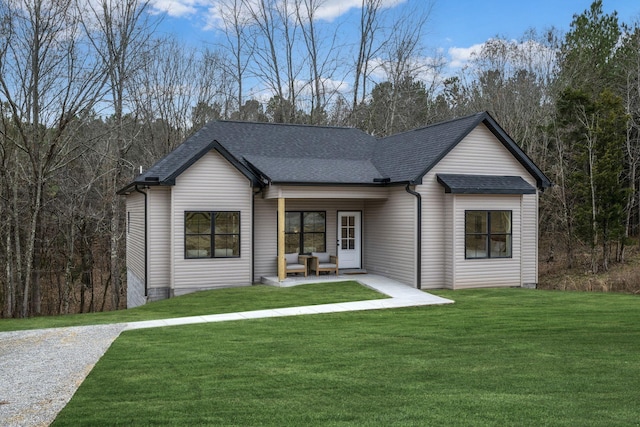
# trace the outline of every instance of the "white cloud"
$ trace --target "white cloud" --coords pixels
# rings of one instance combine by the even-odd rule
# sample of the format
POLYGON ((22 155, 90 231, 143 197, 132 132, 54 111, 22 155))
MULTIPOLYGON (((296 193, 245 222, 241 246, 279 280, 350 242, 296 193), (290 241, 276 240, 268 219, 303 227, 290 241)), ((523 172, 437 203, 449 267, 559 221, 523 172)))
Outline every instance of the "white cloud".
POLYGON ((480 44, 476 44, 466 48, 452 47, 448 49, 448 53, 450 58, 449 67, 454 68, 461 68, 465 66, 473 56, 480 53, 485 43, 480 44))
POLYGON ((199 0, 150 0, 150 6, 155 13, 165 13, 172 17, 186 17, 197 14, 200 9, 210 2, 199 0))
MULTIPOLYGON (((315 14, 318 19, 330 22, 348 12, 352 9, 359 9, 362 4, 362 0, 325 0, 318 9, 315 14)), ((381 8, 390 8, 406 2, 406 0, 382 0, 381 8)))
POLYGON ((352 90, 351 86, 348 82, 339 80, 331 79, 323 79, 323 84, 327 93, 336 92, 347 93, 352 90))
MULTIPOLYGON (((172 17, 189 17, 198 15, 206 21, 205 29, 223 28, 223 22, 221 14, 221 8, 226 13, 230 6, 225 6, 225 0, 150 0, 151 9, 156 13, 165 13, 172 17)), ((362 0, 325 0, 318 2, 318 8, 314 13, 316 19, 330 22, 354 9, 359 9, 362 4, 362 0)), ((408 0, 382 0, 381 8, 391 8, 406 2, 408 0)), ((253 4, 254 8, 258 6, 258 0, 250 0, 248 4, 253 4)), ((285 1, 293 2, 290 0, 277 0, 277 4, 281 4, 285 1)), ((293 5, 291 5, 289 10, 293 10, 293 5)))

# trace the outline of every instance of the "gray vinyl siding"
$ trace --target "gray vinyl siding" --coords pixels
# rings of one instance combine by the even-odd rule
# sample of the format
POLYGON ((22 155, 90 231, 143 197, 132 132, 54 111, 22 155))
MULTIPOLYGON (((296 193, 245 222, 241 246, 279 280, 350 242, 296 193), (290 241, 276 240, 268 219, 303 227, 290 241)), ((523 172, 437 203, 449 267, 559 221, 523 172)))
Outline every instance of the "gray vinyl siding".
MULTIPOLYGON (((277 199, 263 199, 258 195, 254 202, 255 223, 254 250, 255 257, 254 274, 254 281, 259 282, 262 276, 275 276, 277 272, 276 258, 277 254, 277 199)), ((285 199, 285 211, 326 211, 326 249, 330 254, 335 255, 337 248, 337 219, 338 211, 365 211, 365 200, 336 199, 285 199)), ((365 232, 363 236, 363 256, 365 260, 366 242, 368 238, 365 232)), ((366 224, 362 227, 366 230, 366 224)))
MULTIPOLYGON (((456 199, 453 194, 445 194, 444 196, 443 225, 444 223, 443 232, 436 235, 441 238, 444 250, 444 269, 443 273, 444 277, 444 287, 452 288, 455 278, 456 264, 454 254, 454 243, 456 239, 455 216, 455 205, 456 199)), ((427 286, 423 283, 423 288, 431 288, 435 287, 432 283, 438 283, 431 280, 427 286)))
MULTIPOLYGON (((464 242, 464 210, 466 205, 462 201, 464 196, 444 193, 444 188, 436 181, 437 173, 503 175, 521 176, 526 181, 535 187, 536 181, 484 125, 480 125, 472 131, 423 178, 423 184, 417 187, 423 198, 422 288, 429 289, 446 287, 453 288, 476 286, 516 286, 522 283, 521 274, 531 279, 538 274, 532 272, 537 258, 537 195, 510 196, 509 200, 517 200, 517 204, 511 201, 507 204, 518 212, 517 217, 514 211, 514 234, 518 235, 519 246, 510 260, 464 260, 464 252, 460 252, 460 242, 464 242), (528 224, 535 218, 535 231, 529 226, 521 232, 520 225, 523 219, 520 214, 523 210, 527 210, 523 214, 528 224), (526 199, 521 210, 521 202, 526 199)), ((484 195, 477 195, 477 209, 498 209, 495 204, 498 196, 484 195)))
POLYGON ((277 252, 277 199, 264 199, 259 195, 254 198, 254 225, 255 229, 254 234, 254 273, 253 282, 260 282, 262 276, 273 276, 277 275, 277 266, 276 262, 277 252))
POLYGON ((390 187, 388 200, 367 200, 364 216, 364 246, 365 254, 364 261, 367 272, 383 275, 412 286, 416 286, 416 221, 417 201, 416 197, 406 192, 405 187, 390 187))
POLYGON ((428 173, 423 180, 423 185, 416 186, 416 190, 422 195, 422 216, 422 264, 421 285, 422 289, 435 289, 444 287, 445 281, 445 274, 447 266, 445 260, 446 249, 451 237, 445 230, 451 230, 452 224, 448 224, 451 212, 446 210, 444 189, 437 183, 434 173, 428 173))
POLYGON ((523 244, 522 261, 522 284, 538 284, 538 244, 533 245, 529 242, 538 242, 538 199, 537 195, 523 195, 522 200, 522 240, 523 244))
POLYGON ((144 281, 145 268, 144 267, 144 237, 145 231, 144 196, 137 192, 133 192, 126 196, 126 210, 127 214, 126 245, 127 249, 126 254, 127 269, 136 276, 138 280, 144 281))
POLYGON ((175 296, 198 290, 235 286, 244 286, 252 284, 251 271, 251 244, 252 236, 251 213, 252 188, 250 181, 228 162, 216 151, 210 151, 178 177, 171 193, 172 203, 172 256, 173 260, 172 287, 175 296), (240 211, 240 258, 231 258, 184 259, 184 215, 185 211, 240 211))
POLYGON ((148 274, 148 288, 164 288, 168 289, 170 287, 171 243, 171 187, 152 187, 147 190, 148 198, 148 260, 149 265, 148 274))

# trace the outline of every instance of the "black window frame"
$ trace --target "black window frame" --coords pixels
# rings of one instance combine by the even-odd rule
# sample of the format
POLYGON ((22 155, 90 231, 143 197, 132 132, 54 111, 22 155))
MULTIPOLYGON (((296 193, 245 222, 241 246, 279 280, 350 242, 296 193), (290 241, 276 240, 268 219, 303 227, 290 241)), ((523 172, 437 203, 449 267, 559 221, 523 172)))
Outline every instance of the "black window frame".
POLYGON ((236 211, 220 210, 214 211, 199 210, 195 211, 184 211, 184 259, 220 259, 241 258, 241 237, 242 233, 241 226, 241 211, 236 211), (209 256, 189 256, 187 252, 187 236, 208 236, 210 239, 209 256), (215 256, 215 246, 216 236, 237 236, 238 248, 238 255, 215 256), (238 229, 237 233, 216 233, 215 220, 216 222, 216 215, 221 213, 237 214, 238 229), (188 233, 187 225, 187 221, 189 214, 210 214, 210 228, 208 233, 188 233))
POLYGON ((327 244, 327 212, 318 210, 294 210, 290 211, 285 211, 285 216, 288 214, 299 214, 300 232, 288 232, 287 230, 286 217, 285 220, 285 253, 286 251, 286 247, 287 235, 299 235, 298 239, 299 255, 308 255, 312 252, 303 252, 304 248, 304 238, 305 234, 324 234, 324 251, 317 251, 320 252, 326 252, 327 244), (322 214, 324 218, 323 229, 325 230, 322 232, 304 232, 304 214, 308 214, 313 213, 322 214))
POLYGON ((469 209, 471 210, 465 210, 465 218, 464 222, 465 232, 465 246, 464 244, 465 259, 509 259, 513 258, 513 211, 505 209, 497 210, 469 209), (477 232, 471 233, 467 232, 467 218, 469 213, 473 213, 482 212, 486 214, 486 232, 477 232), (486 256, 468 256, 467 250, 468 246, 468 238, 471 236, 486 236, 485 252, 486 256), (491 228, 491 215, 497 213, 502 213, 505 212, 509 212, 509 217, 510 221, 508 233, 502 232, 492 233, 491 228), (490 244, 492 240, 492 236, 508 236, 508 239, 505 238, 505 245, 508 240, 508 251, 506 251, 509 255, 501 256, 492 256, 490 244))

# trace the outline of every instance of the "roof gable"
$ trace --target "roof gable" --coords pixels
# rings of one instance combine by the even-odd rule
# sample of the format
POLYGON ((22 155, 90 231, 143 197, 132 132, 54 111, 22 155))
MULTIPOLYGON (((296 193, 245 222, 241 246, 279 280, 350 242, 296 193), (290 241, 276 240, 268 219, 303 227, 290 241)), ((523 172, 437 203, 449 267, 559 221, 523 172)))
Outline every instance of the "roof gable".
POLYGON ((375 151, 374 162, 386 177, 390 178, 392 182, 411 182, 420 183, 423 176, 432 168, 472 130, 478 125, 485 113, 478 114, 440 123, 379 139, 375 151))
POLYGON ((532 176, 536 181, 537 187, 543 190, 552 186, 551 181, 546 176, 513 140, 509 136, 500 126, 488 113, 484 113, 487 117, 482 121, 502 143, 532 176))
POLYGON ((422 178, 434 167, 473 130, 480 124, 484 124, 515 158, 536 180, 538 187, 542 189, 551 186, 551 182, 486 111, 472 115, 432 125, 380 139, 375 153, 374 162, 380 171, 393 182, 399 182, 404 181, 418 184, 422 182, 422 178))

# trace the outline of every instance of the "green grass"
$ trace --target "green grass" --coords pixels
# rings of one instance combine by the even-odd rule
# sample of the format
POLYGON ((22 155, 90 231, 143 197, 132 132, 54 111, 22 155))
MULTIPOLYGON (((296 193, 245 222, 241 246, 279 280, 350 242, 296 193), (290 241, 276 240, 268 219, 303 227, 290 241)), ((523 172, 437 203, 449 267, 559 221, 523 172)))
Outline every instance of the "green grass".
POLYGON ((364 426, 507 426, 638 426, 640 419, 640 302, 637 296, 606 294, 571 293, 515 289, 494 290, 440 291, 436 294, 456 300, 453 305, 252 320, 124 332, 93 370, 53 425, 111 425, 364 426))
POLYGON ((19 319, 0 319, 0 331, 103 324, 148 320, 245 311, 306 305, 311 305, 386 298, 388 297, 361 285, 354 281, 310 284, 284 288, 260 285, 242 288, 233 288, 199 292, 156 302, 132 309, 107 312, 19 319))

